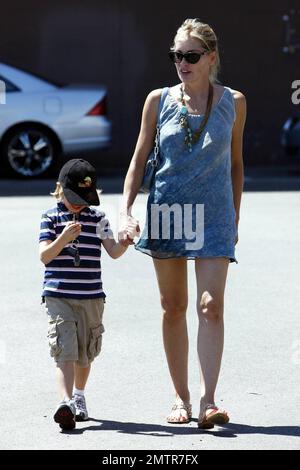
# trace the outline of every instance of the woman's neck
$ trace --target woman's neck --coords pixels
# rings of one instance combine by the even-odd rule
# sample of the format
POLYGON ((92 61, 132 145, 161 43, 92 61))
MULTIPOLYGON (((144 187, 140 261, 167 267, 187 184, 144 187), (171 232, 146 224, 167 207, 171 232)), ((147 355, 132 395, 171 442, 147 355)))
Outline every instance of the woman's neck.
POLYGON ((197 97, 198 100, 204 100, 206 99, 208 95, 210 82, 207 76, 206 78, 200 79, 196 82, 186 83, 182 83, 181 86, 185 94, 191 98, 192 99, 197 97))

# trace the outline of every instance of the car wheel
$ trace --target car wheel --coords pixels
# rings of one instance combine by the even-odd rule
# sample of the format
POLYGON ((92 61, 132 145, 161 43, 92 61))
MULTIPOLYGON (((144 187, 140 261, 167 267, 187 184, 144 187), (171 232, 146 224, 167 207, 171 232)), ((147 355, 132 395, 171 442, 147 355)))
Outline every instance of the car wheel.
POLYGON ((51 175, 58 156, 58 146, 50 132, 42 128, 30 126, 23 126, 15 129, 7 135, 2 147, 2 155, 4 159, 4 166, 7 173, 15 176, 31 178, 39 176, 51 175))

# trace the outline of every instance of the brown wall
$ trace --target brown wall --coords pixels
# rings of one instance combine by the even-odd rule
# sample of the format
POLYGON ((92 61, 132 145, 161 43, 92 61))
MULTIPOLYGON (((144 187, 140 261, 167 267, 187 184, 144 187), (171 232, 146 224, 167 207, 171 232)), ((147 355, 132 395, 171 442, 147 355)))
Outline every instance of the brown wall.
POLYGON ((186 17, 198 17, 212 25, 219 37, 222 67, 221 80, 223 84, 242 91, 246 95, 248 103, 248 116, 245 137, 245 164, 275 164, 283 161, 284 155, 280 147, 279 134, 282 125, 287 116, 300 111, 291 101, 291 81, 300 78, 299 62, 300 51, 292 55, 285 55, 282 51, 285 37, 282 16, 298 3, 297 1, 260 1, 242 2, 234 0, 202 2, 190 0, 184 9, 183 3, 169 0, 151 2, 111 0, 94 1, 90 0, 53 0, 17 2, 13 0, 0 7, 0 61, 10 63, 63 82, 99 82, 107 85, 109 94, 109 113, 113 123, 113 145, 110 150, 101 153, 100 158, 107 167, 127 167, 138 133, 142 106, 147 93, 154 88, 175 84, 177 79, 174 69, 166 54, 177 28, 186 17))

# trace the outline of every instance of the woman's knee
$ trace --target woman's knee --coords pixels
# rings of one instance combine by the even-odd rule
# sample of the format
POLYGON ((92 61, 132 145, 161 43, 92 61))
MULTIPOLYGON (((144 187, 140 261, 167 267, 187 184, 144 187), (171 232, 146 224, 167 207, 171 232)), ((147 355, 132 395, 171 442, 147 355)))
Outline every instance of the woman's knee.
POLYGON ((186 315, 187 305, 187 301, 182 299, 166 298, 162 298, 161 300, 161 304, 164 318, 167 320, 175 321, 180 319, 186 315))
POLYGON ((204 291, 202 295, 200 301, 198 301, 197 306, 198 315, 207 320, 217 321, 221 321, 223 318, 224 302, 222 297, 218 296, 211 295, 208 291, 204 291))

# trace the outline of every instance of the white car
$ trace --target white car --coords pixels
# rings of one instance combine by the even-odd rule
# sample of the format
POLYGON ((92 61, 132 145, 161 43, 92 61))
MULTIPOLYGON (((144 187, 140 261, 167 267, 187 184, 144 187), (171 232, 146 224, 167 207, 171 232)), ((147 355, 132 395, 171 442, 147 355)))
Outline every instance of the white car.
POLYGON ((63 154, 76 154, 87 151, 101 149, 109 146, 111 142, 111 123, 106 114, 107 89, 100 85, 73 85, 61 86, 50 82, 6 64, 0 63, 0 84, 1 88, 0 113, 0 149, 1 155, 0 174, 6 173, 26 177, 34 177, 53 173, 53 169, 58 167, 59 157, 63 154))

